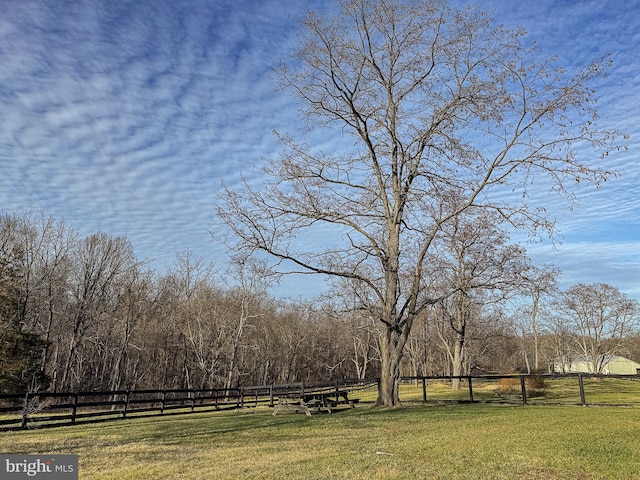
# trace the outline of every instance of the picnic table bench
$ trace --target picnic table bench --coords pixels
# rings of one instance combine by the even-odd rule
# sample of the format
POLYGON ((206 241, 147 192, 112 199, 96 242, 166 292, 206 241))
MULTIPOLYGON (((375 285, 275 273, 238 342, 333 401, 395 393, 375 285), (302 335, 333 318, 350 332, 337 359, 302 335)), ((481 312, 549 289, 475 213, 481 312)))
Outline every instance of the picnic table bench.
POLYGON ((311 416, 312 409, 318 412, 325 410, 329 413, 333 413, 333 410, 339 405, 349 405, 352 409, 359 403, 359 399, 349 399, 347 390, 338 390, 332 389, 332 390, 301 392, 290 392, 278 395, 278 404, 274 406, 273 415, 275 415, 282 410, 287 410, 296 412, 303 411, 307 416, 311 416))

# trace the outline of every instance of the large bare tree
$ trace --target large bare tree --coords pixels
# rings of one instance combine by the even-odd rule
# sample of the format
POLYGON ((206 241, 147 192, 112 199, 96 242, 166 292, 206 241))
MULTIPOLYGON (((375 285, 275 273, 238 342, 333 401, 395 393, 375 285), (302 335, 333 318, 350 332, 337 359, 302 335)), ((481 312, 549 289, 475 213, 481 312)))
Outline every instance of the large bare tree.
POLYGON ((241 188, 224 189, 218 211, 238 241, 235 247, 265 252, 281 261, 282 267, 347 279, 357 283, 365 306, 381 326, 382 369, 378 405, 399 406, 400 361, 416 315, 438 300, 429 293, 425 279, 428 253, 443 226, 469 207, 493 209, 505 220, 518 227, 554 230, 543 205, 529 204, 534 176, 538 193, 543 187, 571 196, 569 188, 577 182, 599 185, 608 173, 579 159, 576 149, 586 144, 605 154, 617 141, 617 133, 597 128, 592 81, 601 74, 607 60, 570 73, 525 40, 523 30, 508 30, 494 25, 491 17, 475 8, 453 10, 445 0, 338 0, 326 14, 308 13, 294 57, 279 73, 282 86, 302 99, 309 126, 332 129, 350 146, 328 154, 282 134, 283 154, 264 169, 266 186, 254 187, 246 181, 241 188), (295 240, 305 234, 305 243, 295 240), (323 237, 309 242, 314 234, 323 237))

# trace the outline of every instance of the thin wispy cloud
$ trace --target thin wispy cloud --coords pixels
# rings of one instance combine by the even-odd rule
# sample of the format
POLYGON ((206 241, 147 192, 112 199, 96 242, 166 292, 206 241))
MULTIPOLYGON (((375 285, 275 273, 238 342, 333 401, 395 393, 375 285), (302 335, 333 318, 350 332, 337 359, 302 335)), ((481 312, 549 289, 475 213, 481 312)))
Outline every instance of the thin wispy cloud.
MULTIPOLYGON (((85 234, 101 231, 131 239, 138 257, 153 260, 152 266, 161 270, 172 261, 176 252, 190 250, 221 265, 227 260, 224 248, 213 242, 209 232, 214 222, 214 206, 221 179, 230 186, 238 183, 241 173, 258 182, 263 159, 277 157, 280 146, 271 131, 299 133, 301 124, 293 98, 275 92, 271 72, 296 44, 296 23, 304 14, 303 3, 272 0, 87 0, 74 2, 28 0, 0 3, 0 205, 1 211, 42 210, 49 215, 61 217, 85 234)), ((570 213, 565 202, 553 199, 546 202, 565 238, 555 251, 545 244, 532 248, 535 261, 552 261, 563 268, 566 277, 587 283, 609 279, 626 292, 636 292, 640 276, 635 239, 640 231, 640 164, 637 160, 640 135, 637 107, 640 99, 640 2, 557 1, 521 2, 500 0, 485 2, 499 22, 509 27, 524 26, 543 49, 560 55, 560 64, 584 65, 610 52, 614 62, 607 78, 597 85, 602 125, 622 130, 631 136, 629 152, 611 157, 612 165, 623 173, 600 188, 575 191, 580 204, 570 213), (616 275, 601 275, 609 264, 616 275), (594 261, 593 254, 608 252, 594 261)), ((346 142, 339 132, 314 132, 313 141, 329 152, 346 142)), ((305 291, 290 291, 290 295, 306 295, 305 291)))

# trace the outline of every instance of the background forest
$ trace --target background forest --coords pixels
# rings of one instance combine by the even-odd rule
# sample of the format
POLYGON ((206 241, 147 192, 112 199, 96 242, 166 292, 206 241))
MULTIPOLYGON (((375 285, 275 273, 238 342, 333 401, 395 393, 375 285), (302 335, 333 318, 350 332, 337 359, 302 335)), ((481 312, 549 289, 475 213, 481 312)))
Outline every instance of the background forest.
MULTIPOLYGON (((345 283, 338 284, 324 297, 295 301, 276 298, 268 292, 277 279, 258 261, 235 257, 231 269, 222 272, 188 252, 178 254, 166 272, 151 271, 134 253, 129 240, 96 233, 82 238, 72 226, 43 214, 13 213, 0 216, 0 393, 11 393, 32 390, 68 391, 73 390, 169 388, 209 388, 292 382, 376 377, 379 373, 379 323, 358 310, 357 292, 345 283)), ((456 294, 445 296, 422 313, 412 331, 403 360, 403 375, 462 375, 470 373, 547 371, 559 358, 621 354, 640 362, 640 337, 637 332, 639 303, 607 284, 576 285, 564 292, 557 289, 558 270, 551 266, 535 267, 521 247, 508 244, 508 236, 490 227, 490 219, 461 217, 452 229, 442 236, 431 260, 430 283, 434 293, 454 284, 456 294)))

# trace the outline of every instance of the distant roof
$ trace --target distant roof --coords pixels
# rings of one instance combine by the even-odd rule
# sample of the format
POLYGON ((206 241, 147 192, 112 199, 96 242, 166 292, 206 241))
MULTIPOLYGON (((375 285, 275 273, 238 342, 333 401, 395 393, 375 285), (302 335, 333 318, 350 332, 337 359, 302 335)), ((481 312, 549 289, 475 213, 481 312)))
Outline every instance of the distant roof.
MULTIPOLYGON (((622 361, 634 363, 640 366, 640 363, 634 361, 625 357, 617 355, 603 355, 603 363, 605 364, 610 363, 616 361, 622 361)), ((571 363, 580 362, 592 362, 592 355, 577 355, 571 359, 571 363)))

